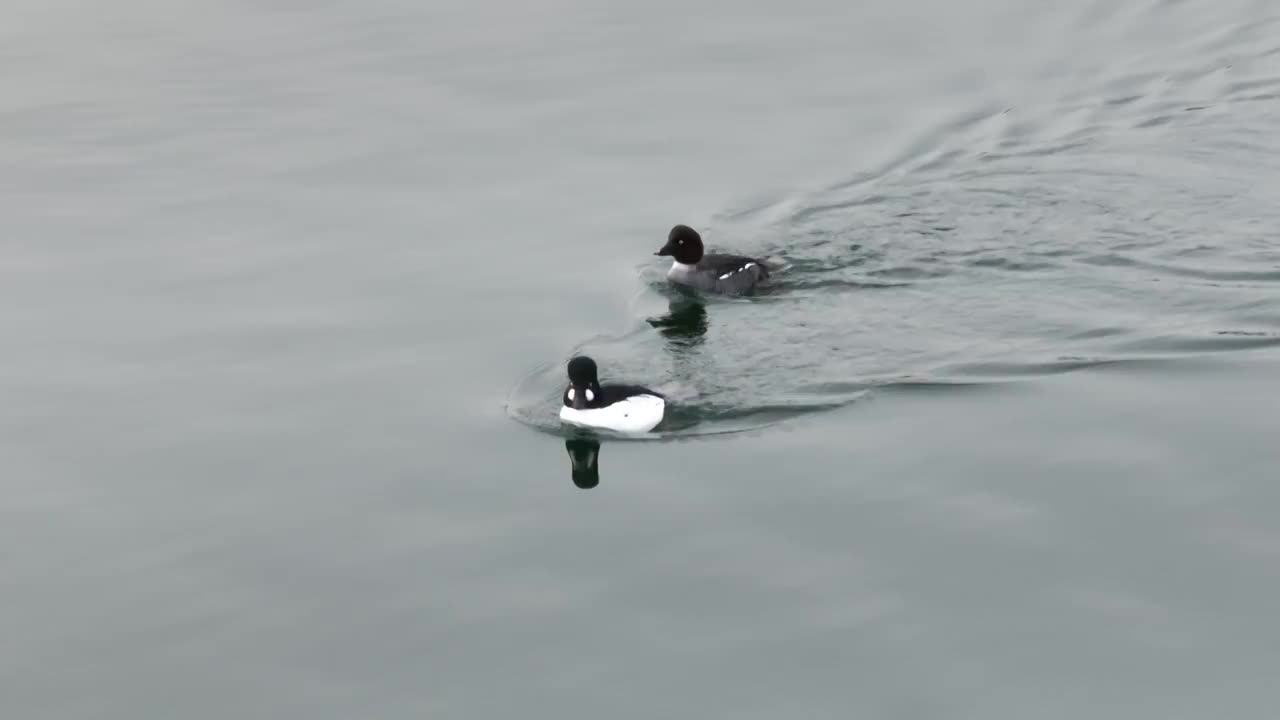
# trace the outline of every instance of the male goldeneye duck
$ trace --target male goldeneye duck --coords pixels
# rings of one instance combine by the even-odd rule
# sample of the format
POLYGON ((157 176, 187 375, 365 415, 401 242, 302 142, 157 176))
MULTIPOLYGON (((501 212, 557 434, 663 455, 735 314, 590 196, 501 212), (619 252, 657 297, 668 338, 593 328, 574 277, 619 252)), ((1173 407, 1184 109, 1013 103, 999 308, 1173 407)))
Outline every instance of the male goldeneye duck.
POLYGON ((769 278, 769 273, 763 261, 751 257, 723 254, 705 254, 701 237, 696 231, 686 225, 675 225, 670 232, 667 243, 655 254, 661 256, 672 256, 674 261, 666 277, 672 282, 706 291, 725 293, 741 293, 751 290, 769 278))
POLYGON ((564 422, 577 426, 605 429, 628 433, 638 433, 650 431, 662 420, 665 409, 665 398, 660 394, 641 386, 625 385, 601 385, 598 380, 596 363, 590 357, 578 356, 568 362, 569 387, 564 392, 560 418, 564 422))

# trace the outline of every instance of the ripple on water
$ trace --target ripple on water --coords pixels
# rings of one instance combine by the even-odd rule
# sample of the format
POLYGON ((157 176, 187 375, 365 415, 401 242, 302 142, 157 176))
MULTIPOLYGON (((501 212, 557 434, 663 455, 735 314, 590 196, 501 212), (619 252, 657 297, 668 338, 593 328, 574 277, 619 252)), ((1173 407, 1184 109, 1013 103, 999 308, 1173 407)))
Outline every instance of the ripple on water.
MULTIPOLYGON (((843 407, 882 393, 976 391, 1061 373, 1114 368, 1165 373, 1171 364, 1221 353, 1274 349, 1280 342, 1280 250, 1273 236, 1280 214, 1263 181, 1280 171, 1280 128, 1261 104, 1241 101, 1280 93, 1280 76, 1259 60, 1274 50, 1260 33, 1237 27, 1229 67, 1202 52, 1158 58, 1161 67, 1134 67, 1039 107, 987 105, 939 124, 881 167, 858 172, 814 192, 727 213, 705 230, 707 242, 781 260, 775 286, 753 298, 698 300, 666 288, 657 260, 639 270, 641 293, 629 326, 577 348, 596 356, 609 379, 650 382, 673 397, 669 420, 647 439, 679 438, 754 430, 843 407), (1229 104, 1231 113, 1208 112, 1229 104)), ((562 434, 556 415, 566 355, 535 370, 515 387, 507 404, 510 416, 540 430, 562 434)))

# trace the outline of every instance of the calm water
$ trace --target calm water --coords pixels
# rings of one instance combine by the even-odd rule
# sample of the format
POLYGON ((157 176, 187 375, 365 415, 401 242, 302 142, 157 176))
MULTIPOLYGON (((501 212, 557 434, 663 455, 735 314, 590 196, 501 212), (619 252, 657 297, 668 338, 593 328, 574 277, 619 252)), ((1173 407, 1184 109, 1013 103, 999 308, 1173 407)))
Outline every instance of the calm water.
POLYGON ((1267 717, 1280 653, 1280 448, 1280 9, 1268 0, 940 1, 669 3, 262 2, 115 3, 9 0, 0 27, 0 244, 0 716, 16 718, 652 718, 656 717, 1141 718, 1267 717), (568 442, 552 418, 567 357, 587 350, 610 377, 654 383, 680 400, 669 425, 650 441, 568 442), (694 303, 666 288, 654 252, 676 221, 698 226, 712 245, 777 257, 787 268, 759 298, 694 303), (575 475, 570 455, 599 464, 575 475))

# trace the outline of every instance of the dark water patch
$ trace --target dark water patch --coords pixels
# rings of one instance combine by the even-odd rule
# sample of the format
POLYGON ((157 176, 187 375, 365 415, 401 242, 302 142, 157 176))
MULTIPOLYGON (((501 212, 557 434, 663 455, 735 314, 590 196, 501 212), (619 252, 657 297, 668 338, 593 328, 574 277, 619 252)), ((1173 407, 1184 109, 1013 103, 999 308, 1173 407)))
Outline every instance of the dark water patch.
POLYGON ((1140 129, 1144 129, 1157 127, 1168 124, 1176 118, 1172 115, 1158 115, 1137 122, 1133 127, 1140 129))
POLYGON ((1280 99, 1280 93, 1262 93, 1264 94, 1250 95, 1234 98, 1235 102, 1271 102, 1280 99))
POLYGON ((1033 253, 1036 256, 1050 258, 1064 258, 1077 256, 1081 251, 1073 248, 1051 248, 1038 250, 1033 253))
POLYGON ((824 396, 857 395, 865 392, 871 385, 865 382, 837 381, 825 381, 816 383, 798 386, 797 390, 806 394, 824 396))
POLYGON ((1259 91, 1270 91, 1274 89, 1280 88, 1280 77, 1269 77, 1256 79, 1240 81, 1232 83, 1227 86, 1228 97, 1239 96, 1253 96, 1259 91))
POLYGON ((1280 346, 1280 334, 1233 331, 1217 331, 1207 335, 1164 335, 1145 338, 1122 344, 1120 348, 1127 351, 1154 353, 1211 353, 1229 351, 1256 350, 1280 346))
POLYGON ((706 306, 702 303, 695 300, 682 300, 672 304, 668 313, 645 320, 665 338, 682 347, 691 347, 702 343, 709 327, 709 321, 706 306))
POLYGON ((1268 270, 1238 270, 1194 268, 1164 264, 1152 263, 1141 263, 1139 266, 1164 274, 1222 283, 1266 283, 1280 281, 1280 268, 1268 270))
POLYGON ((977 377, 992 379, 1005 378, 1023 379, 1041 376, 1056 375, 1086 370, 1121 366, 1143 368, 1152 368, 1156 363, 1146 358, 1099 358, 1064 357, 1047 361, 1002 362, 998 361, 990 362, 959 364, 940 369, 941 373, 948 376, 977 377))
POLYGON ((868 271, 868 275, 879 278, 887 278, 903 280, 921 280, 941 278, 951 273, 947 269, 934 269, 917 265, 904 265, 884 268, 868 271))
POLYGON ((978 382, 955 379, 938 379, 908 378, 907 379, 883 380, 871 383, 871 387, 874 395, 913 394, 931 395, 959 393, 968 393, 992 390, 996 388, 991 382, 985 381, 978 382))
POLYGON ((1015 272, 1032 272, 1054 270, 1057 266, 1053 263, 1028 261, 1002 257, 981 257, 971 260, 968 264, 973 267, 1003 270, 1015 272))
POLYGON ((891 290, 912 287, 915 283, 907 282, 900 282, 861 280, 824 279, 797 279, 785 281, 785 287, 791 291, 864 291, 891 290))
POLYGON ((1103 99, 1103 104, 1112 107, 1120 107, 1134 103, 1144 98, 1143 94, 1127 94, 1125 95, 1103 99))
POLYGON ((866 394, 864 390, 856 393, 840 393, 849 397, 819 402, 800 402, 723 407, 711 405, 677 408, 673 413, 673 421, 667 428, 667 433, 692 434, 721 434, 725 432, 738 432, 762 428, 795 418, 842 408, 866 394))
POLYGON ((1197 245, 1174 249, 1171 253, 1172 256, 1183 258, 1212 257, 1222 253, 1222 248, 1213 245, 1203 244, 1197 244, 1197 245))
POLYGON ((1234 318, 1244 324, 1255 326, 1263 326, 1276 328, 1280 328, 1280 312, 1274 312, 1270 313, 1242 313, 1234 318))
MULTIPOLYGON (((1261 270, 1252 270, 1192 267, 1141 260, 1116 253, 1105 253, 1078 259, 1082 263, 1106 267, 1123 267, 1141 269, 1153 276, 1181 277, 1217 283, 1267 283, 1280 281, 1280 268, 1261 270)), ((1173 251, 1174 255, 1197 254, 1212 254, 1214 250, 1201 246, 1191 249, 1182 249, 1173 251)), ((1160 243, 1144 243, 1130 248, 1145 249, 1160 247, 1160 243)), ((1221 250, 1217 250, 1216 254, 1221 254, 1221 250)))
POLYGON ((848 244, 838 243, 832 238, 812 243, 798 243, 793 247, 785 250, 782 256, 786 263, 786 272, 778 274, 777 279, 781 281, 803 282, 812 277, 852 270, 873 263, 883 255, 878 250, 866 248, 857 242, 848 244))
MULTIPOLYGON (((1171 352, 1165 346, 1144 348, 1151 354, 1122 354, 1118 348, 1114 354, 1098 356, 1063 356, 1050 360, 992 361, 956 364, 935 369, 937 375, 955 382, 971 382, 980 387, 1001 387, 1018 384, 1037 379, 1080 372, 1103 373, 1117 372, 1151 374, 1165 374, 1185 372, 1215 371, 1223 365, 1214 359, 1215 350, 1203 349, 1181 352, 1171 352)), ((1133 352, 1139 348, 1127 348, 1133 352)))
POLYGON ((1090 340, 1121 335, 1131 331, 1129 329, 1121 327, 1101 327, 1083 331, 1067 336, 1068 341, 1090 340))
POLYGON ((1067 142, 1045 144, 1040 146, 1024 148, 1016 151, 1004 152, 986 152, 981 154, 980 158, 981 162, 999 162, 1020 159, 1046 157, 1067 152, 1086 146, 1088 141, 1082 140, 1076 140, 1067 142))

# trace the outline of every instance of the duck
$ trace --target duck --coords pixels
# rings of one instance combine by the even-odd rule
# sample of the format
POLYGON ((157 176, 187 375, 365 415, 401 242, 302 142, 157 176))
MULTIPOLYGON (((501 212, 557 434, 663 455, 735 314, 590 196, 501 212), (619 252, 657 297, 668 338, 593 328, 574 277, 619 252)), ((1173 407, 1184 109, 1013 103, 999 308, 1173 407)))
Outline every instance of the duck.
POLYGON ((751 257, 729 254, 705 254, 702 239, 699 233, 687 225, 677 224, 670 230, 666 244, 655 255, 673 257, 673 262, 666 279, 675 284, 710 292, 728 294, 744 294, 769 281, 769 272, 763 260, 751 257))
POLYGON ((662 394, 642 386, 617 384, 602 385, 598 379, 598 367, 592 358, 581 355, 572 358, 567 365, 569 384, 563 394, 563 402, 559 415, 562 422, 578 427, 603 429, 624 433, 646 433, 661 423, 665 413, 666 399, 662 394))

